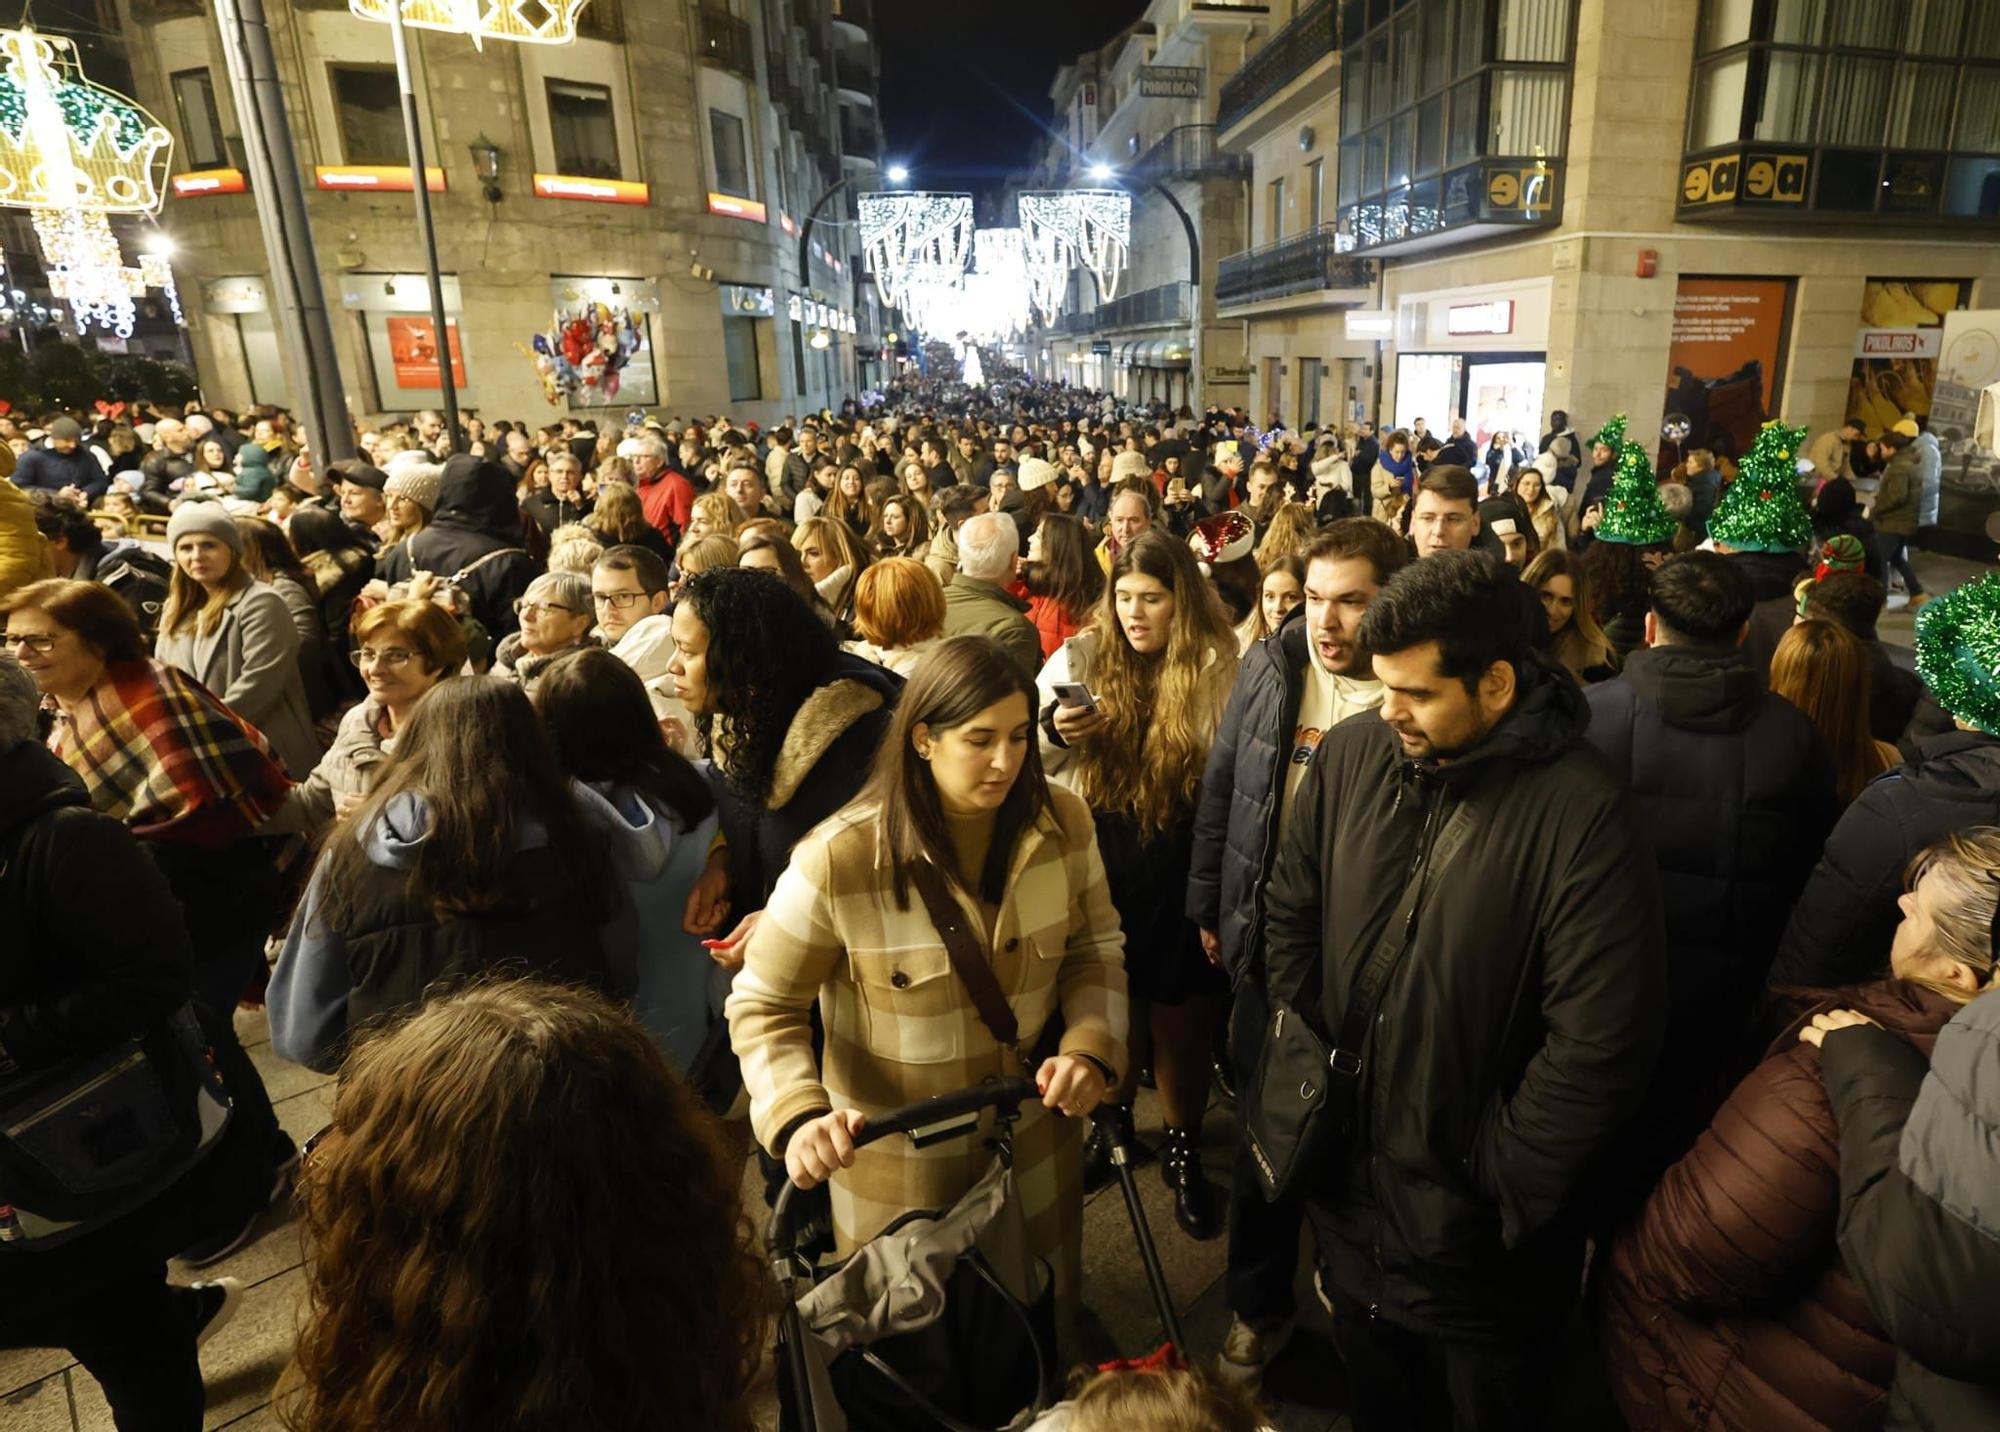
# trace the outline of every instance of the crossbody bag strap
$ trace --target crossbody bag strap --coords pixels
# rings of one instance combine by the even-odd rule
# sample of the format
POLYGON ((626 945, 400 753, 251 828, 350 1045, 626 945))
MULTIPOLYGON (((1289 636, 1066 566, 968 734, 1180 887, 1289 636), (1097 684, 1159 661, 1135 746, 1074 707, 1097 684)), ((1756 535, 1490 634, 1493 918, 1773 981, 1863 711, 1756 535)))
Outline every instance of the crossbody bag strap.
POLYGON ((450 584, 458 585, 464 582, 470 575, 497 558, 515 554, 525 554, 524 549, 519 547, 506 547, 488 552, 471 562, 447 579, 450 584))
POLYGON ((1472 828, 1470 807, 1461 801, 1449 816, 1421 870, 1408 883, 1395 910, 1375 946, 1356 975, 1329 1058, 1328 1108, 1337 1126, 1350 1131, 1354 1126, 1357 1098, 1364 1066, 1362 1049, 1391 979, 1414 940, 1416 915, 1423 900, 1447 868, 1472 828))
POLYGON ((954 970, 970 996, 980 1020, 1003 1047, 1018 1051, 1019 1024, 978 942, 970 930, 961 905, 951 895, 940 872, 928 861, 919 859, 909 866, 910 876, 942 941, 954 970))

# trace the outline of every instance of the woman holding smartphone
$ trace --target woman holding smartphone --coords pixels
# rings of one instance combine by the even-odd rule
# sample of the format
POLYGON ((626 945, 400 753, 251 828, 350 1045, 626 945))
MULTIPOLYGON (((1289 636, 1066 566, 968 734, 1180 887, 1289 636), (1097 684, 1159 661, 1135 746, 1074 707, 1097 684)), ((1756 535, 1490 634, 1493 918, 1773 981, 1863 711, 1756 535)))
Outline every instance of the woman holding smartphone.
MULTIPOLYGON (((1043 760, 1054 777, 1079 792, 1092 809, 1111 892, 1126 934, 1127 972, 1132 994, 1147 1001, 1153 1069, 1166 1126, 1162 1171, 1174 1195, 1176 1219, 1192 1237, 1207 1238, 1221 1230, 1213 1194, 1200 1169, 1200 1121, 1206 1103, 1211 1063, 1211 1035, 1228 991, 1227 979, 1204 957, 1196 928, 1183 914, 1191 855, 1193 802, 1238 663, 1236 639, 1218 597, 1185 542, 1157 530, 1144 532, 1119 553, 1093 626, 1062 644, 1042 669, 1038 701, 1043 760)), ((1131 1132, 1134 1083, 1126 1081, 1098 1117, 1131 1132)), ((1086 1153, 1086 1180, 1109 1175, 1109 1141, 1097 1130, 1086 1153)))

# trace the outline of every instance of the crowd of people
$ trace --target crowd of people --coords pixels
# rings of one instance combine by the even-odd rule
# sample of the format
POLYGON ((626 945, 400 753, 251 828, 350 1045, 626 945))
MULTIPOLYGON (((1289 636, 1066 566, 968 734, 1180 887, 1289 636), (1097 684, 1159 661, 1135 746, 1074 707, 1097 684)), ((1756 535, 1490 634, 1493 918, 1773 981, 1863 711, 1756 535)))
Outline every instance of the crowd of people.
POLYGON ((1075 1355, 1085 1202, 1130 1151, 1158 1166, 1180 1237, 1227 1238, 1228 1333, 1187 1371, 1106 1372, 1061 1412, 1072 1428, 1239 1427, 1294 1332, 1304 1231, 1356 1428, 1547 1428, 1586 1328, 1606 1402, 1636 1429, 2000 1425, 2000 997, 2000 575, 1930 598, 1907 551, 1936 520, 1936 444, 1911 420, 1878 445, 1768 423, 1749 454, 1679 453, 1663 472, 1613 417, 1587 443, 1560 411, 1544 433, 1256 427, 1242 411, 1142 409, 1014 374, 977 387, 926 378, 767 431, 731 420, 391 421, 358 432, 361 459, 324 463, 280 411, 0 418, 0 900, 18 937, 0 963, 0 1344, 66 1346, 98 1380, 124 1432, 201 1425, 199 1347, 236 1309, 233 1279, 167 1280, 221 1262, 294 1202, 307 1234, 307 1311, 278 1412, 296 1430, 753 1427, 777 1299, 743 1195, 746 1155, 802 1193, 817 1252, 841 1260, 913 1210, 950 1206, 982 1177, 983 1143, 862 1143, 870 1120, 916 1100, 1014 1076, 1039 1095, 1006 1129, 1030 1245, 1051 1272, 1058 1348, 1075 1355), (230 1021, 241 1000, 264 1001, 277 1055, 338 1077, 331 1124, 302 1148, 282 1131, 230 1021), (1877 636, 1893 579, 1921 615, 1914 673, 1877 636), (1162 1130, 1139 1130, 1139 1089, 1153 1089, 1162 1130), (1219 1187, 1203 1150, 1234 1152, 1219 1187))

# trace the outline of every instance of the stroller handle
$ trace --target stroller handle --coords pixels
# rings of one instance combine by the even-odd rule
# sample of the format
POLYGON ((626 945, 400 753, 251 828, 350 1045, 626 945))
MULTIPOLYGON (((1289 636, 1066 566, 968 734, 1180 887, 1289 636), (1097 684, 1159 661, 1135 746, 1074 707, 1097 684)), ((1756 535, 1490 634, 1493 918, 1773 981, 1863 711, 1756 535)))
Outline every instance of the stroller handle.
MULTIPOLYGON (((1039 1094, 1032 1080, 1022 1077, 990 1079, 970 1088, 932 1097, 869 1120, 853 1140, 856 1149, 881 1139, 961 1119, 989 1108, 1012 1110, 1039 1094)), ((797 1186, 787 1179, 773 1203, 768 1246, 775 1257, 789 1257, 793 1250, 793 1231, 789 1214, 797 1186)))

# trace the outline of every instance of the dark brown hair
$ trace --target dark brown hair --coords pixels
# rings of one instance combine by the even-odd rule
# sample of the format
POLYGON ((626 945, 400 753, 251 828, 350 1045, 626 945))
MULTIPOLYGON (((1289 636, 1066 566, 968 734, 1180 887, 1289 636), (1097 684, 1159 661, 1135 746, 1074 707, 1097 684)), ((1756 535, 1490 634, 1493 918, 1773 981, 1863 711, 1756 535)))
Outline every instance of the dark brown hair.
POLYGON ((1029 593, 1053 598, 1070 613, 1072 620, 1083 620, 1104 592, 1104 571, 1097 558, 1087 529, 1080 519, 1053 511, 1044 516, 1037 530, 1041 544, 1041 557, 1027 564, 1023 576, 1029 593))
POLYGON ((641 678, 625 661, 601 648, 587 648, 560 657, 544 670, 534 696, 534 705, 548 731, 558 761, 572 778, 586 782, 608 782, 638 790, 677 816, 684 831, 694 828, 714 809, 714 798, 705 780, 684 757, 667 745, 641 678))
POLYGON ((582 906, 608 916, 623 897, 602 840, 584 820, 529 700, 517 684, 479 676, 460 676, 442 680, 415 706, 368 798, 325 849, 318 878, 327 894, 318 919, 323 930, 346 930, 372 861, 366 846, 352 832, 371 830, 391 801, 408 792, 422 797, 431 825, 410 870, 409 886, 438 919, 503 910, 520 897, 508 879, 524 819, 537 821, 546 829, 548 849, 582 906))
POLYGON ((302 1385, 276 1409, 293 1432, 524 1432, 555 1427, 630 1432, 677 1426, 748 1432, 755 1424, 749 1397, 771 1312, 770 1292, 741 1203, 740 1160, 641 1027, 598 995, 550 984, 514 980, 485 984, 433 1001, 404 1022, 364 1038, 344 1064, 329 1126, 301 1178, 300 1197, 310 1250, 306 1272, 309 1317, 295 1353, 302 1385))
POLYGON ((1383 523, 1367 518, 1341 518, 1320 530, 1301 547, 1297 555, 1308 568, 1313 561, 1342 561, 1360 558, 1368 560, 1375 570, 1377 587, 1383 586, 1400 570, 1415 560, 1407 542, 1383 523))
POLYGON ((924 722, 936 733, 960 725, 1016 692, 1024 697, 1024 717, 1029 727, 1024 764, 999 811, 976 895, 987 902, 1000 902, 1019 834, 1052 804, 1033 726, 1037 695, 1033 683, 1014 659, 988 637, 960 636, 943 642, 923 659, 901 693, 889 730, 875 758, 871 781, 859 799, 879 804, 882 833, 894 860, 894 894, 900 908, 908 908, 908 869, 915 861, 927 858, 954 883, 963 883, 931 767, 914 752, 914 728, 924 722))

